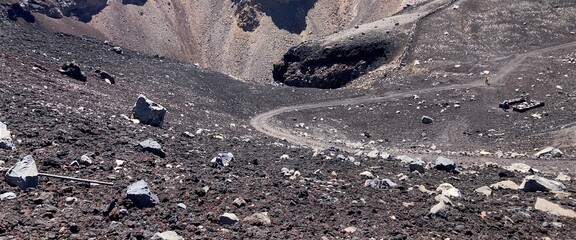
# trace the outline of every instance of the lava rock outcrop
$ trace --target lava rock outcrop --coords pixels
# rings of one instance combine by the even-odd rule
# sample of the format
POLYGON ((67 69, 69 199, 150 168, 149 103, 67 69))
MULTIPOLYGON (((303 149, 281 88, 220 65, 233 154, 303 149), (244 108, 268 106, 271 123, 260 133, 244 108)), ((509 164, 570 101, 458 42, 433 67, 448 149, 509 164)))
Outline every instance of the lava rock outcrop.
POLYGON ((338 88, 344 86, 348 83, 366 72, 376 68, 391 61, 393 57, 401 52, 402 42, 406 35, 405 33, 375 32, 369 33, 364 33, 359 35, 346 37, 336 41, 325 39, 305 42, 291 48, 284 55, 282 60, 274 64, 273 69, 273 77, 275 81, 283 83, 290 86, 301 87, 308 87, 328 89, 338 88))

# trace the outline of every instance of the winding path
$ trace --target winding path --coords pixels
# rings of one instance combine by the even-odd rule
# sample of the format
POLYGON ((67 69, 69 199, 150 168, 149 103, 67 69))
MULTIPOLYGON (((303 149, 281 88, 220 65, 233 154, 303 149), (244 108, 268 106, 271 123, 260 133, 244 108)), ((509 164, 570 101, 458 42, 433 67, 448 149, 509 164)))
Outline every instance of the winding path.
MULTIPOLYGON (((398 98, 408 97, 413 95, 438 92, 453 89, 469 88, 485 86, 485 82, 481 79, 470 83, 449 85, 401 92, 389 92, 384 96, 368 96, 328 101, 324 102, 311 103, 281 107, 258 115, 254 117, 250 120, 250 124, 258 131, 275 138, 284 139, 294 144, 306 146, 315 149, 323 149, 335 145, 324 141, 298 136, 276 128, 270 124, 270 120, 274 117, 281 114, 299 110, 303 110, 330 107, 342 105, 353 105, 378 102, 398 98)), ((529 57, 540 55, 547 52, 572 47, 576 47, 576 41, 547 47, 530 51, 525 53, 508 56, 513 58, 504 65, 493 77, 491 81, 492 84, 500 82, 505 77, 513 71, 529 57)), ((345 146, 342 148, 349 151, 353 149, 345 146)))

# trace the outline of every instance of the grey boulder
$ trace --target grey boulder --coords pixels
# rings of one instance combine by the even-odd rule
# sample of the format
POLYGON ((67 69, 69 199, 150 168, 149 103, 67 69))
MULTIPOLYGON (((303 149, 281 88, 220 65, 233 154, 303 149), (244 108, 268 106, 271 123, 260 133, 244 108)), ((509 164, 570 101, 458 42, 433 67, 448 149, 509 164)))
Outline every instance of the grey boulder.
POLYGON ((36 165, 34 160, 31 155, 26 155, 22 160, 18 162, 11 168, 6 172, 5 179, 10 185, 14 185, 19 187, 22 189, 32 188, 36 188, 38 184, 38 173, 36 165))
POLYGON ((523 190, 527 192, 537 192, 562 191, 566 188, 564 184, 560 182, 548 179, 535 175, 529 175, 531 176, 526 176, 520 186, 519 189, 523 190))
POLYGON ((232 225, 239 221, 239 219, 235 214, 231 213, 223 213, 219 218, 220 224, 225 225, 232 225))
POLYGON ((139 143, 138 146, 139 149, 144 152, 149 152, 162 158, 164 158, 166 155, 160 144, 156 141, 151 139, 147 139, 139 143))
POLYGON ((143 95, 139 95, 136 103, 132 111, 132 118, 139 119, 140 123, 150 125, 156 127, 162 127, 164 123, 165 113, 166 115, 166 109, 162 106, 147 98, 143 95))
POLYGON ((134 183, 128 186, 127 191, 126 189, 127 198, 131 200, 136 207, 141 208, 145 208, 154 207, 159 201, 158 197, 149 190, 148 184, 143 180, 134 183))

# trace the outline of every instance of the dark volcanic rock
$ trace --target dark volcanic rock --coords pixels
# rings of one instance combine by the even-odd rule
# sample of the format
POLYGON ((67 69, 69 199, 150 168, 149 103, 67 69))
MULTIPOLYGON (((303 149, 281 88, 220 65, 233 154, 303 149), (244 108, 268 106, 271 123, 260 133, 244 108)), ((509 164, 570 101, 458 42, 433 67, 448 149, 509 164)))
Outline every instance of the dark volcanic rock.
POLYGON ((143 95, 140 95, 133 109, 132 114, 132 118, 138 119, 141 123, 146 124, 157 127, 162 127, 164 123, 164 119, 166 111, 166 109, 160 105, 151 100, 150 100, 143 95))
POLYGON ((160 144, 156 141, 151 139, 147 139, 147 140, 140 142, 138 146, 139 149, 144 152, 149 152, 162 158, 164 158, 166 155, 160 144))
POLYGON ((83 22, 88 22, 92 20, 92 16, 97 14, 101 11, 107 6, 108 0, 59 0, 60 8, 63 15, 68 16, 74 16, 79 20, 83 22))
POLYGON ((148 185, 143 179, 139 181, 134 183, 129 186, 126 191, 127 197, 132 201, 135 206, 139 208, 143 208, 154 207, 159 201, 158 197, 150 191, 148 185))
POLYGON ((122 0, 122 4, 126 4, 124 5, 130 4, 140 6, 146 5, 144 4, 148 1, 146 0, 122 0))
POLYGON ((401 50, 400 45, 399 36, 389 35, 383 35, 379 33, 366 33, 368 34, 354 36, 354 38, 344 38, 336 41, 320 40, 304 42, 288 50, 281 61, 274 64, 273 71, 274 80, 290 86, 301 87, 308 87, 332 89, 341 87, 368 71, 389 62, 395 54, 401 50))
POLYGON ((70 63, 68 63, 62 66, 59 72, 72 78, 78 80, 82 81, 86 81, 87 79, 84 73, 83 73, 78 65, 72 62, 70 63))

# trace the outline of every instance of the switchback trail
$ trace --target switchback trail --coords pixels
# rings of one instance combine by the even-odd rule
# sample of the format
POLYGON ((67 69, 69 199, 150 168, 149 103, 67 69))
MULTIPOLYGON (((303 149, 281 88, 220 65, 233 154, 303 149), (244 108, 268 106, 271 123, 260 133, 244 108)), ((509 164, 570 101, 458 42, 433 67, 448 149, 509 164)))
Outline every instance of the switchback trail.
MULTIPOLYGON (((390 92, 383 96, 367 96, 335 100, 323 102, 309 103, 282 107, 257 115, 250 120, 250 124, 258 131, 275 138, 282 139, 297 145, 307 146, 313 149, 323 149, 334 145, 327 142, 311 138, 307 138, 295 135, 281 129, 276 128, 270 124, 270 120, 274 117, 281 114, 299 110, 303 110, 330 107, 342 105, 353 105, 379 102, 392 99, 407 97, 418 94, 438 92, 453 89, 459 89, 485 86, 484 80, 480 79, 469 83, 449 85, 399 92, 390 92)), ((576 47, 576 41, 547 47, 530 51, 525 53, 513 55, 511 60, 504 64, 502 68, 496 73, 491 81, 491 84, 501 84, 500 81, 517 68, 523 62, 529 57, 536 56, 547 52, 570 47, 576 47)), ((344 145, 343 149, 350 151, 353 149, 344 145)))

